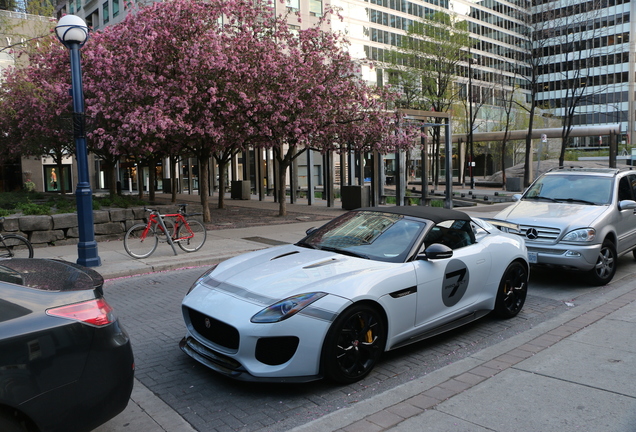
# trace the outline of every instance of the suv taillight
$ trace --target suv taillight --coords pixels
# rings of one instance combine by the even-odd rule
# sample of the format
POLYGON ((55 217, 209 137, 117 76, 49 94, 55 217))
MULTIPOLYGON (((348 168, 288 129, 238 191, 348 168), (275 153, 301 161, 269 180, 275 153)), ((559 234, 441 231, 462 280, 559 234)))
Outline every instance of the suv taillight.
POLYGON ((104 326, 113 323, 116 319, 113 313, 113 309, 103 298, 99 298, 84 302, 68 305, 47 310, 46 313, 49 315, 74 320, 80 321, 87 324, 98 327, 104 326))

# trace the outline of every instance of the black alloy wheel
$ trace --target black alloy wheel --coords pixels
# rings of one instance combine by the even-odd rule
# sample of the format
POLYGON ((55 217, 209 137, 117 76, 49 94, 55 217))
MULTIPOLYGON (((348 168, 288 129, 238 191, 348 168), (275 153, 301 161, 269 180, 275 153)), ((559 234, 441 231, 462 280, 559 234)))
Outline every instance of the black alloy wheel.
POLYGON ((501 318, 507 319, 516 316, 521 310, 525 302, 527 293, 529 274, 525 265, 518 261, 515 261, 508 266, 502 277, 497 294, 495 305, 495 314, 501 318))
POLYGON ((339 315, 331 327, 325 340, 322 357, 322 365, 325 376, 330 379, 339 383, 348 384, 356 382, 367 376, 376 364, 384 350, 386 341, 386 326, 383 318, 376 308, 370 305, 362 304, 352 306, 339 315))

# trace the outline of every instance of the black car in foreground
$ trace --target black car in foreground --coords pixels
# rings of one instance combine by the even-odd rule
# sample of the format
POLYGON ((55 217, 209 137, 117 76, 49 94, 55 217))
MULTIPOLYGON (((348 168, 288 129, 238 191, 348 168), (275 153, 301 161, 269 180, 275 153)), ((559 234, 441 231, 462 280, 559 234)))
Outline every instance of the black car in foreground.
POLYGON ((69 262, 45 259, 0 259, 0 432, 50 431, 69 432, 90 431, 120 413, 127 405, 133 387, 134 361, 129 337, 121 327, 110 306, 103 297, 103 278, 95 271, 69 262))

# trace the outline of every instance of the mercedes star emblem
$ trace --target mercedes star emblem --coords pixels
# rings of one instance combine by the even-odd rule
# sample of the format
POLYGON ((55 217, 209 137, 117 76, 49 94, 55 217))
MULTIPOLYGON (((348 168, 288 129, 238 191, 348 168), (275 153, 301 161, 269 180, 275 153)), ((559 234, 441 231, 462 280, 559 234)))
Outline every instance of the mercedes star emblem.
POLYGON ((531 240, 537 239, 539 236, 537 229, 533 228, 529 228, 526 232, 526 237, 531 240))

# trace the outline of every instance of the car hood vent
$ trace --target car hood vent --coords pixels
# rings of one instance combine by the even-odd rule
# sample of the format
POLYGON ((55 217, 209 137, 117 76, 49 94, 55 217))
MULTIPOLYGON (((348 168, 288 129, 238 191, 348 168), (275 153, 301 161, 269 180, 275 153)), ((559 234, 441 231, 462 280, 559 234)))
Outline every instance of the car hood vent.
POLYGON ((332 258, 325 261, 320 262, 303 267, 303 269, 308 269, 315 268, 331 264, 339 260, 332 258))
POLYGON ((288 253, 287 253, 274 257, 269 261, 271 261, 285 257, 296 254, 300 253, 297 251, 293 251, 288 253))

